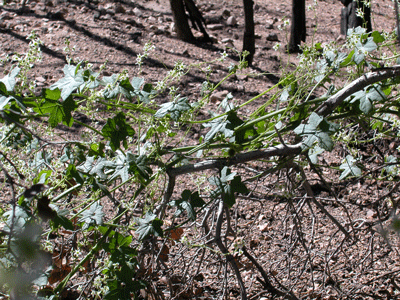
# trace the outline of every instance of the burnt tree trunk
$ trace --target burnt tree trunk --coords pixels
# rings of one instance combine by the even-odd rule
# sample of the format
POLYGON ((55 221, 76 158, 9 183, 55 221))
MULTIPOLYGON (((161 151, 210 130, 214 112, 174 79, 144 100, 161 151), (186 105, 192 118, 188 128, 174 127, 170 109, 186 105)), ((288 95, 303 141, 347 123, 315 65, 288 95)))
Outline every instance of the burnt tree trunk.
POLYGON ((193 0, 170 0, 171 9, 172 11, 176 30, 178 38, 184 41, 193 43, 196 40, 190 28, 188 19, 190 18, 193 28, 200 30, 203 34, 204 38, 206 42, 211 42, 211 40, 205 29, 205 20, 196 6, 193 0), (188 17, 187 12, 189 15, 188 17))
POLYGON ((305 4, 305 0, 292 0, 292 7, 291 30, 289 43, 287 49, 289 53, 300 52, 300 47, 301 41, 306 42, 306 27, 305 4))
POLYGON ((241 50, 245 51, 245 50, 249 52, 249 54, 246 58, 246 60, 250 66, 252 64, 255 52, 255 32, 254 17, 253 0, 243 0, 244 8, 245 23, 245 27, 243 41, 243 49, 241 50))
POLYGON ((184 1, 182 0, 170 0, 171 9, 172 11, 175 24, 175 28, 177 33, 178 38, 184 41, 189 42, 193 42, 195 39, 193 35, 189 26, 188 18, 185 11, 184 1))
POLYGON ((347 35, 347 30, 351 28, 355 28, 359 26, 366 28, 368 32, 372 32, 371 13, 371 9, 365 5, 363 1, 359 0, 351 1, 353 0, 340 0, 345 7, 341 9, 341 34, 347 35), (363 12, 364 18, 357 16, 357 11, 360 7, 363 12))

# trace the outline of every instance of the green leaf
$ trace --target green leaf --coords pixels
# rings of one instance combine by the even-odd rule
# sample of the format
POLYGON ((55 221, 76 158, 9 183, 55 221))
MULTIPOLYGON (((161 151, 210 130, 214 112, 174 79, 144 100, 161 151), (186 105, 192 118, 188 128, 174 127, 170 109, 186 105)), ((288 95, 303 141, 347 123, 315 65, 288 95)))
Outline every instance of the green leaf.
POLYGON ((81 174, 76 168, 77 167, 73 164, 69 164, 67 168, 65 173, 66 179, 74 179, 77 183, 82 184, 84 183, 84 179, 81 174))
POLYGON ((340 64, 340 67, 344 67, 352 63, 354 54, 355 54, 355 50, 353 49, 347 56, 340 64))
POLYGON ((0 96, 0 111, 4 111, 2 110, 7 106, 10 101, 16 99, 13 97, 0 96))
POLYGON ((241 176, 234 176, 234 177, 229 184, 225 185, 224 190, 224 199, 223 197, 224 202, 229 206, 227 207, 232 207, 235 203, 236 202, 236 198, 235 193, 245 194, 249 192, 247 188, 243 182, 241 180, 241 176))
POLYGON ((361 51, 365 51, 370 52, 376 50, 378 47, 376 43, 374 41, 374 37, 368 37, 365 43, 359 48, 361 51))
POLYGON ((221 171, 221 175, 220 177, 221 181, 225 183, 231 180, 233 180, 236 174, 237 173, 231 173, 231 170, 227 167, 225 166, 221 171))
POLYGON ((144 78, 135 77, 133 78, 132 79, 130 83, 133 89, 134 90, 138 90, 136 91, 140 90, 140 89, 144 82, 144 78))
POLYGON ((11 69, 8 75, 7 75, 1 79, 0 80, 5 86, 5 87, 8 92, 12 92, 14 89, 16 82, 16 77, 18 74, 20 70, 20 68, 19 67, 15 67, 11 69))
POLYGON ((107 99, 111 99, 116 97, 120 94, 124 95, 125 96, 129 99, 131 98, 131 95, 129 91, 124 88, 117 82, 119 78, 119 74, 114 74, 112 75, 103 77, 101 82, 99 82, 107 87, 103 90, 103 96, 107 99))
POLYGON ((90 148, 88 154, 90 156, 96 156, 104 157, 105 155, 104 151, 105 147, 105 144, 101 142, 99 143, 94 143, 90 145, 90 148))
POLYGON ((29 216, 26 210, 22 207, 18 205, 15 207, 15 211, 13 214, 13 210, 12 210, 5 212, 3 216, 7 218, 6 225, 5 223, 4 230, 6 231, 10 231, 10 228, 13 228, 13 233, 17 235, 21 233, 23 231, 26 224, 28 222, 29 216))
MULTIPOLYGON (((57 100, 53 100, 47 99, 42 103, 38 109, 39 112, 46 114, 46 113, 51 114, 48 121, 51 127, 56 127, 60 122, 67 126, 71 127, 73 123, 73 120, 71 112, 75 110, 77 106, 74 100, 70 97, 65 100, 66 101, 61 102, 57 100)), ((55 97, 58 93, 57 91, 51 95, 55 97)))
POLYGON ((60 210, 62 211, 57 211, 57 215, 49 222, 52 222, 52 227, 55 229, 60 227, 58 226, 61 226, 66 229, 69 230, 74 230, 74 224, 66 217, 68 213, 68 210, 60 210))
POLYGON ((46 167, 50 166, 51 161, 51 157, 52 157, 51 153, 44 150, 42 151, 36 152, 36 153, 33 159, 30 163, 31 166, 35 168, 39 168, 43 167, 48 168, 46 167))
POLYGON ((163 237, 163 231, 161 227, 163 225, 163 221, 157 218, 156 215, 151 212, 149 212, 141 219, 137 219, 139 225, 137 230, 136 232, 139 236, 139 240, 143 240, 152 235, 163 237))
POLYGON ((326 150, 321 147, 317 145, 317 146, 309 150, 308 154, 310 159, 313 164, 317 164, 318 162, 318 155, 322 154, 322 153, 326 150))
POLYGON ((310 116, 307 125, 301 124, 294 129, 295 133, 300 136, 304 136, 303 145, 308 148, 312 147, 316 140, 322 148, 329 151, 333 149, 334 144, 330 136, 333 133, 338 130, 338 126, 336 124, 328 122, 324 118, 313 112, 310 116))
POLYGON ((351 155, 347 155, 346 157, 340 166, 340 169, 343 170, 342 174, 340 175, 339 180, 341 180, 349 176, 356 176, 356 177, 361 175, 361 170, 356 164, 357 161, 351 155))
POLYGON ((105 172, 110 169, 114 169, 115 167, 115 163, 111 161, 106 160, 106 159, 101 157, 96 160, 98 161, 95 161, 95 157, 87 157, 85 162, 77 168, 77 170, 88 174, 88 175, 97 176, 102 180, 106 180, 108 177, 105 172))
POLYGON ((374 106, 373 103, 376 102, 384 100, 387 98, 385 94, 381 89, 380 85, 376 84, 364 88, 363 90, 362 90, 355 93, 346 99, 346 101, 350 101, 348 102, 353 103, 359 100, 359 107, 361 111, 365 114, 370 114, 373 110, 374 106))
POLYGON ((1 80, 0 82, 0 94, 6 96, 10 95, 9 94, 7 90, 6 86, 1 80))
POLYGON ((181 195, 181 198, 177 200, 170 202, 171 207, 176 207, 176 211, 174 215, 178 216, 184 212, 185 211, 186 211, 189 219, 193 221, 197 220, 196 219, 196 212, 194 208, 197 207, 202 207, 205 203, 201 197, 199 195, 197 191, 193 193, 192 193, 188 190, 184 190, 181 195))
POLYGON ((43 89, 42 93, 44 98, 48 100, 51 100, 56 101, 60 99, 61 95, 61 90, 59 88, 51 89, 45 88, 47 89, 43 89))
POLYGON ((217 187, 211 193, 212 197, 216 198, 221 195, 225 203, 231 208, 235 203, 235 193, 242 193, 240 194, 248 193, 248 189, 243 183, 240 176, 236 176, 236 173, 231 173, 231 170, 225 166, 221 171, 221 177, 214 176, 209 178, 209 183, 217 187))
POLYGON ((230 122, 231 121, 227 120, 227 116, 223 116, 203 125, 205 127, 211 127, 210 131, 205 135, 205 141, 209 141, 215 137, 218 133, 220 133, 226 138, 230 138, 234 135, 234 131, 231 129, 229 129, 230 122))
POLYGON ((83 229, 84 230, 94 225, 102 225, 104 216, 103 208, 97 201, 90 206, 90 208, 84 211, 78 221, 79 222, 84 222, 83 229))
POLYGON ((36 184, 48 184, 48 181, 52 173, 52 170, 41 170, 38 175, 34 178, 33 183, 36 184))
POLYGON ((188 98, 186 97, 179 98, 179 94, 178 97, 173 101, 160 105, 161 108, 155 113, 154 117, 158 118, 162 118, 169 114, 172 120, 177 121, 178 121, 182 113, 183 113, 190 110, 191 106, 188 102, 188 98))
POLYGON ((126 122, 124 114, 121 112, 111 119, 109 118, 106 123, 102 129, 103 136, 110 139, 110 146, 114 152, 120 147, 120 143, 123 142, 124 147, 127 148, 128 146, 126 138, 129 136, 133 136, 135 133, 134 129, 126 122))
POLYGON ((388 164, 384 169, 388 174, 392 175, 396 175, 398 174, 398 170, 397 161, 398 163, 397 157, 393 156, 394 155, 390 155, 386 157, 385 158, 385 163, 388 164))
POLYGON ((64 75, 65 76, 54 84, 50 86, 50 89, 54 89, 59 88, 61 91, 61 97, 64 101, 65 100, 76 90, 86 83, 85 82, 83 75, 83 71, 81 70, 79 64, 78 66, 70 65, 65 65, 63 69, 64 75))
POLYGON ((377 31, 375 31, 371 33, 371 35, 373 38, 373 40, 376 44, 384 42, 385 38, 377 31))

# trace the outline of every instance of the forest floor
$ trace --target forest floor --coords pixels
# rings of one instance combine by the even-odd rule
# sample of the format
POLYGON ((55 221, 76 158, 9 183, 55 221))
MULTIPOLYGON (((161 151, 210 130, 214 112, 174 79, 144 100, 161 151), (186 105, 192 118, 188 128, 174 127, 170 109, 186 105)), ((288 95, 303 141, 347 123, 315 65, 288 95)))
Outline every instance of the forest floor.
MULTIPOLYGON (((52 85, 63 76, 62 70, 67 60, 65 39, 73 50, 69 55, 74 61, 82 61, 92 64, 97 71, 107 62, 102 74, 106 76, 126 70, 131 77, 139 76, 154 84, 163 79, 179 60, 187 65, 204 63, 204 69, 226 51, 229 55, 225 61, 213 63, 209 79, 204 71, 194 68, 178 83, 181 93, 193 101, 199 98, 202 83, 206 80, 216 83, 227 75, 230 64, 238 62, 238 53, 241 49, 244 25, 242 0, 217 1, 197 0, 198 6, 208 24, 207 31, 215 41, 213 45, 190 44, 178 40, 173 29, 173 20, 168 0, 130 1, 93 3, 57 0, 30 0, 22 12, 19 3, 11 2, 0 7, 0 61, 17 53, 24 53, 28 48, 27 36, 34 30, 42 41, 43 59, 31 69, 38 88, 52 85), (140 70, 135 60, 147 42, 155 46, 140 70)), ((315 180, 315 194, 331 213, 348 227, 355 226, 366 234, 359 240, 347 240, 329 219, 300 194, 292 198, 289 204, 279 192, 281 186, 287 188, 286 174, 267 182, 259 182, 253 195, 242 199, 234 212, 240 222, 234 225, 240 236, 232 239, 231 247, 241 239, 271 277, 271 282, 278 288, 288 287, 300 299, 395 299, 400 293, 399 283, 400 263, 396 238, 392 243, 384 239, 378 229, 382 216, 388 209, 371 205, 390 189, 386 182, 356 181, 336 182, 339 173, 326 173, 338 198, 336 199, 315 180), (301 225, 297 223, 293 209, 303 216, 301 225)), ((277 84, 283 68, 295 66, 298 61, 297 54, 288 55, 284 50, 289 34, 285 20, 290 20, 292 0, 275 1, 255 0, 256 52, 253 65, 223 83, 209 107, 221 101, 229 91, 239 104, 277 84)), ((343 43, 345 39, 340 33, 340 18, 341 2, 336 0, 317 1, 316 9, 307 11, 307 43, 332 42, 343 43)), ((181 288, 175 299, 191 298, 210 299, 221 297, 221 285, 227 285, 225 297, 232 299, 239 298, 235 277, 222 278, 223 271, 217 268, 222 258, 211 253, 209 266, 201 270, 202 276, 193 277, 191 295, 186 287, 181 288)), ((270 296, 266 286, 262 286, 256 269, 243 254, 236 257, 251 300, 270 296)), ((374 1, 372 9, 373 29, 392 31, 395 25, 392 0, 374 1)), ((201 251, 185 250, 165 263, 171 267, 168 280, 175 278, 177 286, 181 280, 179 270, 194 254, 201 255, 201 251)), ((164 275, 153 282, 156 290, 168 290, 164 275)), ((341 164, 340 149, 326 157, 333 164, 341 164)), ((379 147, 396 155, 395 145, 383 140, 379 147)), ((268 100, 268 93, 253 103, 255 107, 268 100)), ((363 149, 373 165, 374 150, 363 149)), ((257 164, 248 169, 260 169, 257 164)), ((307 5, 313 5, 314 1, 307 1, 307 5)), ((0 65, 0 72, 7 71, 0 65)))

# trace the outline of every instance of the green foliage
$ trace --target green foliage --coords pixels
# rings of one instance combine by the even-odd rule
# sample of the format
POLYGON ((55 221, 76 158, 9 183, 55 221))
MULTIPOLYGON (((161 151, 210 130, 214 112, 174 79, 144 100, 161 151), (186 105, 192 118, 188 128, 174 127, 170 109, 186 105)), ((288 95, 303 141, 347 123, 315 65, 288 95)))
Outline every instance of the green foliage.
POLYGON ((177 200, 170 202, 171 207, 176 207, 176 211, 174 215, 175 217, 180 216, 185 210, 187 214, 187 215, 190 220, 195 221, 197 216, 197 212, 196 212, 195 208, 201 208, 206 204, 202 198, 199 195, 198 191, 193 192, 193 193, 189 190, 184 190, 181 195, 181 198, 177 200))
POLYGON ((135 133, 134 129, 126 122, 125 117, 123 113, 118 113, 113 119, 108 118, 106 125, 102 129, 103 136, 110 139, 110 146, 113 151, 116 151, 120 146, 121 141, 126 149, 128 146, 127 141, 127 137, 133 136, 135 133))
POLYGON ((330 135, 338 130, 338 125, 334 124, 327 121, 322 117, 313 112, 309 117, 308 124, 304 125, 300 125, 294 129, 295 133, 300 136, 305 136, 303 143, 306 147, 312 147, 317 140, 319 147, 328 151, 332 151, 334 144, 333 140, 331 139, 330 135))
POLYGON ((244 194, 248 193, 248 190, 242 181, 240 176, 236 176, 236 173, 232 173, 230 169, 225 166, 221 171, 221 176, 214 176, 209 178, 210 185, 216 186, 215 190, 211 193, 214 198, 222 197, 224 201, 228 206, 228 207, 232 207, 235 203, 235 193, 239 193, 244 194))
MULTIPOLYGON (((209 96, 226 78, 216 85, 206 80, 199 92, 203 98, 195 102, 176 93, 177 88, 170 86, 172 100, 153 101, 168 87, 190 70, 180 61, 156 87, 139 77, 130 78, 126 72, 103 77, 87 64, 68 64, 63 69, 64 77, 38 94, 28 89, 26 64, 21 58, 0 81, 0 122, 4 125, 0 134, 0 168, 12 196, 2 216, 6 223, 3 236, 1 285, 3 291, 16 286, 14 278, 21 278, 21 293, 28 298, 35 284, 37 290, 51 280, 55 287, 50 293, 57 298, 75 274, 83 276, 90 263, 99 270, 92 292, 83 291, 88 298, 117 299, 139 298, 139 291, 148 287, 149 272, 145 273, 138 249, 152 247, 169 239, 167 232, 184 224, 196 223, 201 215, 223 203, 228 211, 236 205, 238 196, 250 193, 248 183, 270 172, 278 172, 294 163, 302 168, 310 161, 314 168, 329 168, 335 171, 339 180, 365 175, 362 157, 359 153, 359 145, 384 137, 390 138, 398 134, 399 99, 394 93, 399 82, 397 77, 370 84, 356 91, 322 116, 316 110, 347 86, 340 86, 383 64, 387 67, 395 65, 396 52, 391 59, 379 57, 390 47, 390 35, 377 32, 367 34, 362 28, 351 31, 345 46, 340 47, 332 44, 305 46, 297 68, 281 76, 280 83, 240 105, 230 93, 206 120, 201 113, 208 103, 209 96), (180 195, 174 192, 177 176, 195 171, 204 172, 202 181, 182 187, 180 195), (254 159, 261 169, 266 163, 273 166, 249 179, 247 173, 239 172, 240 164, 254 159), (80 237, 65 253, 58 253, 46 244, 61 240, 68 234, 80 237), (331 151, 333 156, 338 146, 343 149, 340 166, 318 165, 320 157, 331 151), (76 123, 84 129, 71 140, 60 133, 61 124, 70 127, 76 123), (195 125, 201 128, 201 137, 188 143, 188 137, 195 125), (69 258, 70 269, 60 265, 55 258, 64 255, 69 258), (267 94, 269 99, 254 109, 254 101, 267 94), (49 273, 49 256, 60 270, 49 273), (368 137, 360 139, 355 128, 361 128, 368 137), (290 151, 301 143, 291 143, 298 139, 302 141, 300 151, 290 151), (209 165, 219 172, 211 174, 205 171, 209 165), (177 222, 170 227, 168 217, 177 222), (14 282, 5 280, 12 273, 14 282), (79 121, 78 116, 86 116, 85 121, 79 121), (268 149, 276 154, 268 156, 268 149)), ((397 176, 397 158, 386 155, 382 175, 397 176)), ((159 263, 165 255, 162 247, 149 250, 159 263)), ((229 67, 229 77, 245 67, 245 62, 229 67)), ((179 235, 174 242, 183 244, 179 235)))
POLYGON ((139 225, 136 232, 139 236, 139 240, 143 240, 151 235, 154 235, 162 237, 163 235, 163 231, 161 227, 163 225, 163 221, 159 219, 156 215, 151 212, 149 212, 142 218, 137 220, 139 225))

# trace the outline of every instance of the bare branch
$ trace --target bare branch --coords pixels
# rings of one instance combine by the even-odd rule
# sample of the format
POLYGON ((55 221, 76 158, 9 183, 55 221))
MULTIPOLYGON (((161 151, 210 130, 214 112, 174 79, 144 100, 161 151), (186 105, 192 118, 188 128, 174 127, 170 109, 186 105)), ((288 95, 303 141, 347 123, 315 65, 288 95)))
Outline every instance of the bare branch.
POLYGON ((244 153, 240 153, 230 158, 222 158, 210 160, 206 160, 195 164, 191 164, 171 169, 167 172, 171 176, 175 176, 202 171, 209 169, 222 169, 223 166, 229 166, 247 162, 259 159, 266 158, 274 156, 281 156, 283 157, 295 154, 299 154, 303 151, 301 147, 302 143, 299 143, 294 145, 281 145, 275 146, 262 150, 258 150, 244 153))
POLYGON ((315 112, 321 116, 326 116, 331 113, 332 113, 334 109, 342 103, 346 98, 350 96, 354 93, 374 83, 393 77, 400 76, 400 65, 398 65, 388 68, 381 68, 365 74, 352 82, 337 93, 331 97, 318 107, 315 112))
POLYGON ((240 287, 241 293, 241 298, 242 300, 246 300, 247 298, 246 289, 244 284, 238 267, 233 256, 229 252, 222 241, 221 236, 221 229, 223 220, 224 210, 224 201, 220 199, 218 210, 217 223, 215 233, 215 242, 220 250, 225 256, 227 261, 231 266, 234 271, 240 287))

